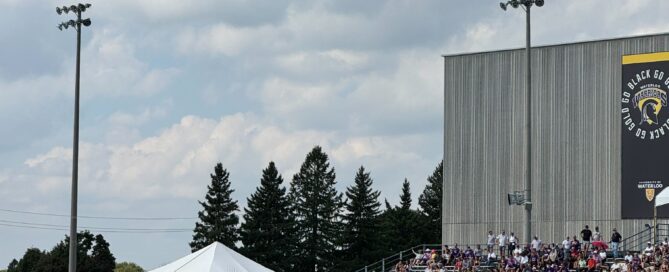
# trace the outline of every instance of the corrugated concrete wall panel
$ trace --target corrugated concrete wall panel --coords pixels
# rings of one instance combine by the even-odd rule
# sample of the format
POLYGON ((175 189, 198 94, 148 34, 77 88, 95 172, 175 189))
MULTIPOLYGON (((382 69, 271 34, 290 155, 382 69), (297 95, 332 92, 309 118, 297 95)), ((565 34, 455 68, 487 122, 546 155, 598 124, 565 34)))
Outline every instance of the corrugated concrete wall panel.
MULTIPOLYGON (((620 185, 620 123, 621 55, 663 51, 669 51, 669 35, 649 36, 539 47, 532 48, 532 183, 533 205, 532 224, 533 232, 544 240, 560 242, 567 235, 577 235, 585 224, 599 226, 606 237, 615 226, 625 236, 642 230, 649 221, 637 220, 621 220, 620 185)), ((513 231, 522 238, 524 211, 521 206, 508 206, 506 193, 523 190, 526 170, 526 113, 525 62, 524 49, 445 56, 444 106, 444 210, 442 239, 444 243, 484 244, 487 231, 513 231)))

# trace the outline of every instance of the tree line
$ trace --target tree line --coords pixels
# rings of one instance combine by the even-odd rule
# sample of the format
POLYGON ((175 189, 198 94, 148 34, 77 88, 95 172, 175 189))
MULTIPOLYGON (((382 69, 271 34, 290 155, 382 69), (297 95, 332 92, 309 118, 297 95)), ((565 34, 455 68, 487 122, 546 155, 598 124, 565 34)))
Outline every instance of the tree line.
POLYGON ((315 146, 306 156, 298 172, 293 176, 288 189, 274 162, 270 162, 262 172, 260 183, 256 190, 248 199, 243 215, 244 222, 240 224, 237 212, 240 211, 237 201, 233 199, 229 172, 219 162, 214 168, 204 201, 200 201, 202 209, 198 214, 199 219, 194 229, 193 239, 189 245, 194 252, 216 241, 236 250, 257 262, 275 271, 353 271, 384 257, 419 244, 428 243, 440 243, 441 238, 442 182, 443 162, 439 163, 432 174, 427 179, 428 183, 418 199, 419 209, 411 209, 412 200, 409 181, 404 179, 399 205, 392 205, 385 199, 383 209, 379 198, 380 192, 374 189, 371 173, 362 166, 356 172, 353 184, 342 193, 337 191, 335 170, 320 146, 315 146))
MULTIPOLYGON (((110 245, 101 234, 94 235, 90 232, 85 230, 78 233, 77 238, 77 271, 96 272, 140 272, 144 270, 135 264, 126 262, 117 264, 115 258, 110 250, 110 245)), ((54 246, 50 251, 42 251, 37 248, 28 248, 20 260, 13 259, 5 270, 0 271, 13 272, 53 272, 68 271, 69 251, 69 237, 65 235, 65 238, 54 246)))

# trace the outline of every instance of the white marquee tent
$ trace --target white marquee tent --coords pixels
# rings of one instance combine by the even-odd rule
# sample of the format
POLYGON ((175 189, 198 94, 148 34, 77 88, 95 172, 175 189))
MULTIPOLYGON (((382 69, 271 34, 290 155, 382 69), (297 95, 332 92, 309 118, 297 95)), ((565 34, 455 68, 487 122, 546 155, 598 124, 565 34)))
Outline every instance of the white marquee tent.
POLYGON ((210 245, 202 249, 168 264, 150 271, 151 272, 273 272, 273 271, 247 258, 222 244, 218 242, 215 242, 210 245))

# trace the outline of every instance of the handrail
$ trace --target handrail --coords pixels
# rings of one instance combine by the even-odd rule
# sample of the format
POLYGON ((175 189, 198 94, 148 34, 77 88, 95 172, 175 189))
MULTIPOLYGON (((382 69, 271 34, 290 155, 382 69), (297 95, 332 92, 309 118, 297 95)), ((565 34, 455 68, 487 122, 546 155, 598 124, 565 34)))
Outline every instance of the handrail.
MULTIPOLYGON (((421 244, 416 246, 406 249, 387 257, 373 263, 369 264, 362 268, 354 271, 355 272, 388 271, 393 268, 396 263, 400 261, 404 261, 413 257, 414 255, 414 251, 418 251, 422 252, 426 249, 436 249, 441 252, 442 248, 442 244, 421 244)), ((468 247, 475 248, 480 245, 482 250, 488 247, 486 244, 458 244, 456 245, 464 251, 468 247)), ((450 245, 449 248, 453 248, 450 245)))

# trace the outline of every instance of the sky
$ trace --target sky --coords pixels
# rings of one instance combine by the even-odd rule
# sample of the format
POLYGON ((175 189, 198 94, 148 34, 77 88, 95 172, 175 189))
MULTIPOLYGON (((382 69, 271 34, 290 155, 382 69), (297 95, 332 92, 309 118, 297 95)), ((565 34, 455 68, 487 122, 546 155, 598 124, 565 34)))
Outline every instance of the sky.
MULTIPOLYGON (((216 162, 229 169, 234 198, 243 209, 247 198, 259 184, 261 170, 274 161, 288 184, 313 146, 322 145, 337 173, 337 188, 341 191, 352 184, 356 168, 365 165, 382 197, 396 206, 404 177, 411 182, 415 208, 427 179, 443 156, 443 94, 443 55, 522 47, 525 41, 524 15, 521 10, 502 11, 495 0, 423 0, 197 0, 91 1, 92 7, 83 14, 94 23, 82 32, 81 112, 79 176, 79 216, 138 218, 168 217, 184 219, 159 221, 79 218, 79 226, 98 229, 104 235, 118 261, 133 261, 149 270, 188 254, 192 228, 216 162), (186 231, 167 233, 118 233, 119 228, 177 229, 186 231)), ((72 15, 56 15, 55 7, 74 3, 49 0, 0 0, 0 25, 0 109, 0 268, 21 257, 29 246, 49 250, 66 235, 70 218, 9 211, 69 215, 70 199, 76 31, 56 29, 58 23, 72 19, 72 15)), ((546 0, 545 6, 532 12, 532 44, 540 45, 667 32, 669 23, 664 19, 669 0, 546 0)))

